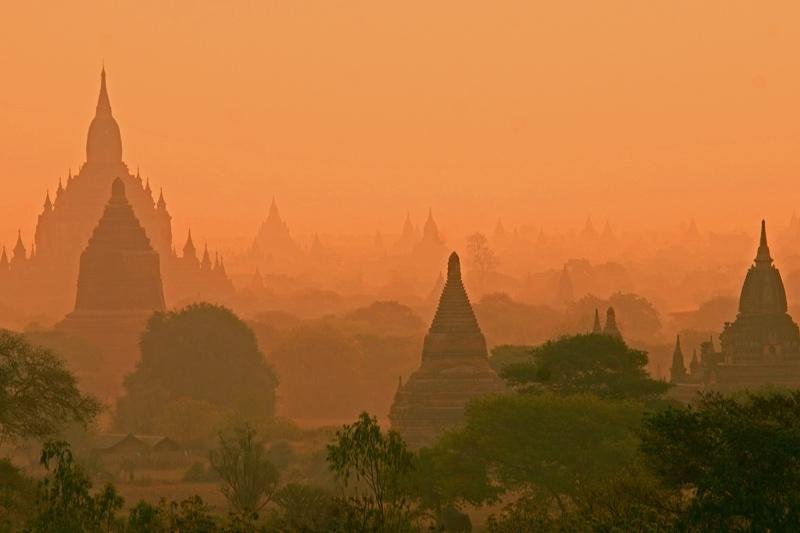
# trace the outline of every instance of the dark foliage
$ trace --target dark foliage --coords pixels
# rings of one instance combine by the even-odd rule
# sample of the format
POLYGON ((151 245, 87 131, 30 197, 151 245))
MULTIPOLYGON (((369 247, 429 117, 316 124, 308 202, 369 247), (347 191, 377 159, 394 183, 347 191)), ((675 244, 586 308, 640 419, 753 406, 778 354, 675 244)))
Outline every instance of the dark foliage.
POLYGON ((603 398, 616 399, 645 399, 657 397, 668 390, 670 384, 650 378, 645 369, 648 357, 645 352, 629 348, 622 340, 606 335, 587 334, 563 337, 545 344, 532 350, 530 361, 525 363, 510 363, 502 369, 501 376, 524 393, 546 389, 562 394, 589 393, 603 398))
POLYGON ((68 422, 88 423, 100 410, 100 404, 94 399, 81 393, 78 389, 75 378, 64 366, 63 362, 48 350, 32 346, 23 336, 4 330, 0 330, 0 441, 28 438, 43 438, 52 436, 68 422))
POLYGON ((749 394, 729 398, 716 393, 705 393, 695 406, 674 408, 651 414, 644 419, 641 447, 654 471, 670 486, 680 489, 691 489, 694 493, 686 520, 689 525, 706 530, 747 531, 800 531, 800 390, 789 393, 773 392, 761 395, 749 394))
POLYGON ((235 412, 248 419, 266 418, 274 413, 277 378, 258 346, 252 330, 231 311, 222 307, 204 303, 189 306, 181 310, 153 314, 141 339, 141 358, 135 370, 125 380, 126 395, 117 403, 116 425, 127 431, 153 431, 155 420, 169 403, 184 398, 206 403, 220 410, 235 412))

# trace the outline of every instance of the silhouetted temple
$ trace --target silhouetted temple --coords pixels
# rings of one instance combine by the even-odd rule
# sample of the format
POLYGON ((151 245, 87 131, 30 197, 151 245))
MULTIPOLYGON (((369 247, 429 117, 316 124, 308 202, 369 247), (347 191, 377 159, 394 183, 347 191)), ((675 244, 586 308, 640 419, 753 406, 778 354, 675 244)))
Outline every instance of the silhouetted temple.
POLYGON ((613 307, 608 307, 606 315, 606 322, 603 330, 603 334, 622 339, 622 335, 616 321, 616 315, 615 311, 613 307))
POLYGON ((152 312, 165 310, 159 258, 127 199, 123 181, 118 178, 113 181, 111 197, 81 257, 74 310, 57 326, 60 330, 85 339, 101 350, 105 360, 103 366, 114 373, 109 378, 117 385, 121 385, 123 376, 132 369, 138 357, 138 338, 152 312))
POLYGON ((214 264, 205 269, 198 263, 187 269, 185 260, 174 253, 171 217, 162 192, 155 202, 149 180, 144 183, 138 171, 134 175, 122 159, 122 143, 120 129, 113 115, 103 69, 95 115, 90 124, 86 145, 86 160, 76 175, 69 173, 65 182, 60 180, 54 198, 47 193, 35 230, 34 242, 28 255, 20 237, 5 276, 4 293, 12 305, 59 314, 68 311, 74 299, 80 257, 104 208, 112 181, 119 178, 124 185, 127 199, 153 247, 160 257, 167 301, 174 302, 200 295, 213 298, 227 296, 234 289, 222 271, 214 272, 214 264))
POLYGON ((262 223, 251 247, 250 254, 255 266, 264 272, 273 273, 277 272, 282 273, 296 269, 301 262, 302 251, 291 235, 288 226, 281 217, 275 200, 273 197, 267 217, 262 223))
POLYGON ((716 353, 712 342, 702 343, 700 361, 692 360, 689 374, 681 373, 684 362, 675 358, 673 364, 673 381, 679 385, 674 394, 685 396, 691 388, 711 388, 725 391, 758 387, 767 384, 800 388, 800 330, 789 314, 784 286, 778 269, 774 266, 768 245, 765 224, 762 220, 760 242, 754 263, 747 272, 740 296, 738 313, 734 322, 726 323, 720 336, 721 350, 716 353))
POLYGON ((452 253, 449 259, 447 280, 441 295, 438 307, 423 345, 421 365, 411 376, 405 385, 399 387, 389 414, 392 428, 401 433, 411 447, 419 447, 432 443, 443 431, 462 422, 465 404, 475 397, 505 392, 505 385, 489 365, 486 343, 469 301, 461 279, 460 264, 457 254, 452 253))

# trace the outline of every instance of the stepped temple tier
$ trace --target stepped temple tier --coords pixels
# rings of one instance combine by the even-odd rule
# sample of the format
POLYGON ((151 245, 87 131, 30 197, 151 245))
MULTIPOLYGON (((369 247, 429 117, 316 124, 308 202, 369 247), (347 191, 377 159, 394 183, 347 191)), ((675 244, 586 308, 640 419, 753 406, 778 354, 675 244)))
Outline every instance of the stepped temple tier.
POLYGON ((137 220, 125 195, 125 186, 118 177, 112 184, 112 194, 101 219, 81 256, 75 312, 143 311, 163 310, 165 306, 159 266, 159 256, 153 249, 144 230, 137 220))
POLYGON ((787 298, 779 270, 774 266, 768 245, 765 222, 762 220, 760 241, 755 260, 747 272, 740 296, 738 313, 734 322, 726 323, 720 336, 721 348, 716 352, 712 341, 701 344, 700 361, 693 359, 690 365, 690 373, 686 373, 682 354, 677 348, 672 369, 673 381, 677 385, 673 392, 676 397, 686 398, 699 388, 710 388, 726 391, 772 385, 799 388, 800 384, 800 330, 788 312, 787 298))
POLYGON ((86 142, 86 160, 74 176, 70 170, 65 180, 60 180, 53 196, 46 194, 42 211, 38 218, 32 245, 27 251, 20 236, 8 269, 0 269, 3 303, 25 311, 47 309, 56 316, 67 312, 75 300, 76 282, 81 255, 104 209, 112 182, 118 178, 124 185, 126 198, 160 260, 166 299, 172 304, 189 299, 205 298, 218 299, 226 297, 234 290, 223 271, 214 271, 213 266, 203 269, 199 261, 191 262, 174 254, 171 218, 163 193, 155 201, 149 180, 143 180, 138 171, 134 175, 123 160, 123 148, 120 127, 113 116, 104 69, 100 77, 100 86, 95 115, 90 124, 86 142))
POLYGON ((81 257, 75 308, 57 327, 61 331, 83 338, 101 350, 106 362, 103 366, 115 374, 112 379, 116 385, 121 385, 123 376, 132 369, 138 357, 138 340, 147 320, 154 311, 163 311, 165 307, 159 259, 126 197, 125 186, 121 178, 113 181, 111 197, 81 257))
POLYGON ((421 366, 411 376, 405 385, 399 387, 389 414, 392 427, 403 435, 409 445, 416 448, 431 444, 443 431, 462 423, 466 403, 477 397, 506 392, 505 385, 489 365, 486 343, 471 306, 462 282, 458 254, 452 253, 449 259, 447 279, 433 321, 423 344, 421 366))

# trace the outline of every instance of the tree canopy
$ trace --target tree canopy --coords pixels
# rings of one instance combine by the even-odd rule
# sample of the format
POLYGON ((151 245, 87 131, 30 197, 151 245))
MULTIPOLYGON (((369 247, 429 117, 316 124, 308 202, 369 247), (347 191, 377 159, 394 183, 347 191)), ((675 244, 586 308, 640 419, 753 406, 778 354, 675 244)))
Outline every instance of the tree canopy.
POLYGON ((151 317, 141 338, 141 358, 136 368, 125 380, 126 393, 117 403, 116 424, 127 431, 152 431, 156 419, 170 403, 186 398, 211 405, 220 410, 241 413, 248 418, 267 417, 274 414, 277 377, 260 350, 252 330, 232 312, 224 307, 204 303, 191 305, 181 310, 157 313, 151 317))
POLYGON ((78 389, 75 377, 66 369, 62 361, 49 350, 33 346, 21 335, 0 329, 0 441, 30 438, 42 438, 54 435, 66 422, 88 423, 100 410, 100 404, 93 398, 83 394, 78 389))
POLYGON ((540 390, 550 390, 560 394, 587 393, 610 399, 648 399, 665 393, 670 384, 650 378, 645 369, 647 353, 630 348, 620 339, 606 335, 586 334, 561 337, 531 350, 530 362, 511 363, 501 369, 501 376, 514 386, 525 392, 540 390))
MULTIPOLYGON (((459 457, 462 464, 461 480, 473 479, 460 490, 491 496, 491 485, 497 483, 505 491, 536 486, 554 495, 574 495, 584 488, 608 478, 631 464, 635 457, 638 443, 637 433, 642 412, 641 406, 632 402, 602 400, 589 395, 558 396, 550 393, 503 396, 474 401, 467 406, 465 424, 461 430, 445 435, 434 449, 445 456, 459 457), (488 489, 473 484, 482 478, 473 470, 477 467, 485 471, 488 489)), ((476 503, 473 497, 466 500, 476 503)))
POLYGON ((696 405, 676 407, 647 415, 643 423, 641 448, 655 472, 669 485, 677 489, 689 489, 694 493, 686 518, 688 525, 704 530, 777 531, 800 531, 800 391, 784 392, 773 391, 765 394, 745 394, 729 397, 712 392, 704 393, 696 405))

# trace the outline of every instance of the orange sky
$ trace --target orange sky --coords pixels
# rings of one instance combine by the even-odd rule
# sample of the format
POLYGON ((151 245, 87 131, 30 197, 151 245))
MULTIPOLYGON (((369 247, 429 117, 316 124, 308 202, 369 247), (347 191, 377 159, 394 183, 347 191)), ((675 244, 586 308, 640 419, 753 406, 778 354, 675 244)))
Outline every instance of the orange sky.
POLYGON ((112 107, 122 130, 125 160, 163 188, 181 242, 190 223, 197 238, 234 249, 252 238, 274 193, 293 232, 397 232, 408 208, 419 224, 430 205, 446 233, 491 228, 500 215, 507 225, 579 226, 591 214, 600 226, 607 216, 616 225, 658 226, 695 216, 701 224, 755 228, 759 217, 773 213, 782 224, 795 205, 800 163, 800 1, 488 1, 442 0, 370 1, 73 0, 69 2, 5 2, 0 28, 0 241, 12 246, 19 226, 29 242, 47 188, 84 160, 86 131, 96 103, 101 61, 105 58, 112 107))

